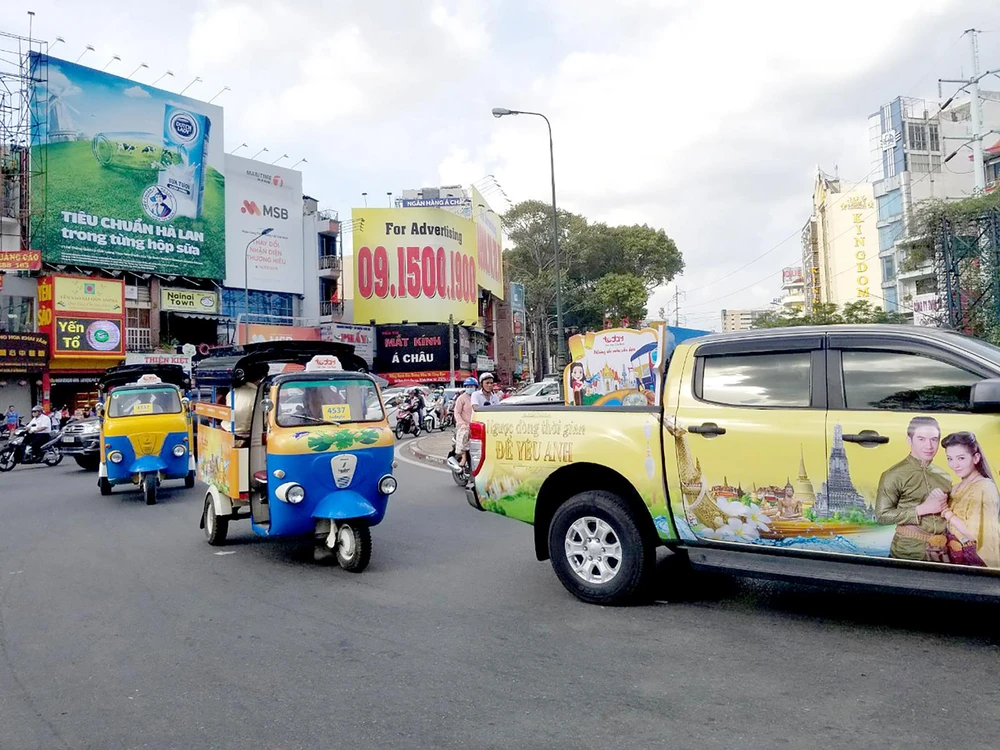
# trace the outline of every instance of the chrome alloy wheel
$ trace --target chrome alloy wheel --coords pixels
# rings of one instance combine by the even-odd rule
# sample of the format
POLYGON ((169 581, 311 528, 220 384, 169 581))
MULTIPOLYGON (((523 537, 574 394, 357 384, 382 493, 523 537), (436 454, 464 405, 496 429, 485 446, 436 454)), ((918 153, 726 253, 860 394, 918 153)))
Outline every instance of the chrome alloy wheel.
POLYGON ((566 532, 565 543, 565 554, 571 568, 580 579, 589 584, 605 584, 613 580, 620 570, 622 563, 622 549, 620 540, 614 530, 605 520, 592 516, 585 516, 574 521, 566 532))

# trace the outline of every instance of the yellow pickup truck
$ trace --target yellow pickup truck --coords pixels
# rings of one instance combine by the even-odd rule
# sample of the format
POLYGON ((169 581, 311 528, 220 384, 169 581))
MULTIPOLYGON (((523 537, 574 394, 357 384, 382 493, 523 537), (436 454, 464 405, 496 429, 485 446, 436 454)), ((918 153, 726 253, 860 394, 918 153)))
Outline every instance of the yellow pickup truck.
POLYGON ((692 566, 832 584, 855 584, 994 599, 1000 597, 1000 499, 994 467, 1000 465, 1000 348, 959 334, 909 325, 776 329, 704 336, 676 346, 665 369, 662 403, 650 407, 498 406, 477 410, 471 432, 472 481, 465 492, 473 507, 533 524, 536 558, 550 561, 563 586, 583 601, 621 604, 642 596, 654 570, 656 547, 664 545, 687 557, 692 566))

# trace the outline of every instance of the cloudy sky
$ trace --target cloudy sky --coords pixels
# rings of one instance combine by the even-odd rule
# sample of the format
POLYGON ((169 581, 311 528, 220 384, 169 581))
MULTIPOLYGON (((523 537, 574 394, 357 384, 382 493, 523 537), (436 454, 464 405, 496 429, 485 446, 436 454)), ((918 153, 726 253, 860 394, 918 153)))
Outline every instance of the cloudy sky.
MULTIPOLYGON (((150 66, 135 77, 149 84, 169 68, 175 75, 160 82, 176 92, 200 75, 186 94, 205 99, 230 86, 215 102, 225 107, 226 151, 247 142, 247 156, 266 146, 271 157, 305 158, 305 191, 346 215, 366 191, 373 206, 406 187, 473 182, 493 173, 512 200, 548 197, 548 153, 543 121, 529 117, 494 119, 489 110, 497 106, 546 112, 555 127, 557 194, 562 207, 608 223, 643 222, 667 230, 683 252, 687 268, 680 280, 682 321, 693 327, 719 327, 718 310, 764 305, 777 295, 781 268, 799 258, 799 231, 808 216, 816 165, 854 181, 869 175, 866 117, 897 95, 937 98, 937 79, 967 76, 971 61, 962 30, 979 27, 982 69, 1000 68, 1000 3, 995 0, 841 0, 819 4, 792 0, 616 0, 431 0, 427 2, 324 0, 176 0, 137 11, 135 2, 70 2, 16 0, 5 5, 3 31, 27 35, 27 9, 35 10, 34 35, 51 41, 64 36, 51 53, 73 60, 89 43, 96 48, 81 60, 99 68, 119 54, 108 70, 126 76, 142 61, 150 66)), ((655 293, 649 309, 672 308, 673 286, 655 293)))

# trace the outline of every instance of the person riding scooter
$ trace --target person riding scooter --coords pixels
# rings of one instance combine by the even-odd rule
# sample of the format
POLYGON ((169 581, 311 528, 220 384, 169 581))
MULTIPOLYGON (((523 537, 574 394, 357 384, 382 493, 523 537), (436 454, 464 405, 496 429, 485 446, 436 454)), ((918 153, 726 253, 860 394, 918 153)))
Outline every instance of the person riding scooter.
POLYGON ((471 423, 473 415, 473 397, 479 384, 475 377, 469 377, 463 383, 464 391, 455 398, 454 415, 456 426, 454 447, 447 460, 448 465, 455 471, 461 471, 465 465, 468 451, 471 423))
POLYGON ((35 405, 31 411, 32 418, 27 427, 28 433, 22 451, 16 459, 23 462, 25 452, 30 451, 37 454, 46 443, 50 440, 52 428, 51 420, 43 411, 41 406, 35 405))

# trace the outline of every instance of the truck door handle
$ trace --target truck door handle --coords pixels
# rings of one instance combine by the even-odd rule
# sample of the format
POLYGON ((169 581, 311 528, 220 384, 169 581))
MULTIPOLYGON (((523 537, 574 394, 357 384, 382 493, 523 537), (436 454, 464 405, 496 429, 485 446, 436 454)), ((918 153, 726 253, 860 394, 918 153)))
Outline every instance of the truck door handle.
POLYGON ((876 431, 870 430, 863 430, 858 434, 845 434, 842 436, 844 441, 860 444, 863 446, 871 446, 889 443, 890 439, 888 436, 881 436, 876 431))
POLYGON ((709 437, 723 435, 727 432, 725 428, 719 427, 716 423, 708 422, 701 425, 694 425, 687 428, 689 432, 702 435, 709 437))

